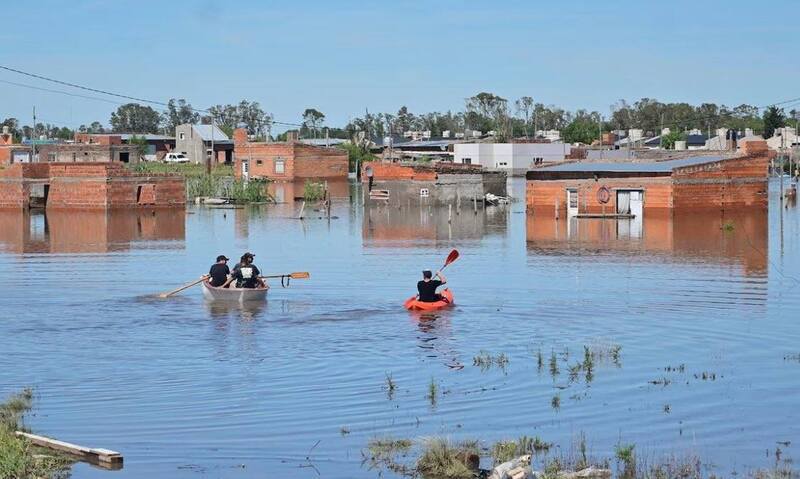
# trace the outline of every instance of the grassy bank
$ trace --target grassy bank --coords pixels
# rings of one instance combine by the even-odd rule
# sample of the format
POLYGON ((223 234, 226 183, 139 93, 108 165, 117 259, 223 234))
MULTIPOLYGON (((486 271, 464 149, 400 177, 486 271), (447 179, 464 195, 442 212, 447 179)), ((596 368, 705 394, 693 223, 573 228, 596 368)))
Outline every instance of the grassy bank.
POLYGON ((29 412, 32 406, 33 395, 31 390, 27 389, 20 393, 11 396, 4 402, 0 404, 0 479, 23 478, 69 478, 69 470, 71 463, 67 458, 52 455, 49 451, 43 451, 33 446, 30 442, 15 435, 16 430, 25 430, 23 423, 24 415, 29 412))

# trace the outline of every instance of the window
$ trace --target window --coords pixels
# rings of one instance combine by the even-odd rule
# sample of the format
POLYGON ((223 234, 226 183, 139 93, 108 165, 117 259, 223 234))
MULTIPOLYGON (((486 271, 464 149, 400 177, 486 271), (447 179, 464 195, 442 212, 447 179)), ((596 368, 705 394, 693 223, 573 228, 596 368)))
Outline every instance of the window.
POLYGON ((285 174, 285 160, 281 159, 276 159, 274 163, 274 166, 275 174, 285 174))
POLYGON ((472 163, 472 159, 470 158, 462 158, 462 163, 464 164, 471 165, 472 163))
POLYGON ((421 188, 420 191, 420 197, 426 198, 429 197, 429 189, 425 188, 421 188))
POLYGON ((256 160, 256 164, 258 165, 262 165, 263 163, 263 161, 261 160, 256 160))
POLYGON ((184 140, 185 138, 185 134, 184 132, 180 132, 179 134, 179 138, 180 140, 184 140))
POLYGON ((539 157, 534 157, 533 160, 533 165, 541 165, 543 162, 543 158, 539 157))
POLYGON ((49 153, 48 156, 48 161, 53 162, 57 161, 56 160, 56 154, 54 153, 49 153))

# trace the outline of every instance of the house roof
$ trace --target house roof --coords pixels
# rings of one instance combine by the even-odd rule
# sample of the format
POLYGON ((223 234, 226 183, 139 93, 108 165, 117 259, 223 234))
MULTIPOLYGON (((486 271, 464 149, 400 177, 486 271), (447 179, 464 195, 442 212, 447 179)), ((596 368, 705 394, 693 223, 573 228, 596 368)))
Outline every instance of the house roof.
POLYGON ((540 180, 555 179, 574 179, 587 178, 595 176, 602 177, 656 176, 669 176, 675 168, 705 164, 722 160, 724 156, 696 156, 672 160, 652 162, 591 163, 587 162, 564 163, 557 165, 539 168, 528 171, 527 178, 540 180))
POLYGON ((200 124, 196 125, 192 125, 192 127, 196 133, 200 136, 203 141, 211 141, 220 142, 231 141, 229 137, 218 127, 215 125, 200 124))
MULTIPOLYGON (((705 146, 707 138, 705 134, 687 134, 686 137, 686 146, 705 146)), ((660 146, 661 142, 661 135, 648 139, 644 142, 645 146, 654 147, 660 146)))
POLYGON ((132 137, 143 138, 149 141, 164 141, 175 140, 175 138, 170 136, 153 134, 145 134, 127 133, 115 134, 121 137, 121 140, 126 141, 130 140, 132 137))
POLYGON ((324 147, 329 145, 334 146, 350 142, 350 140, 335 138, 331 138, 327 139, 323 138, 316 139, 300 139, 299 142, 307 145, 318 146, 324 147))

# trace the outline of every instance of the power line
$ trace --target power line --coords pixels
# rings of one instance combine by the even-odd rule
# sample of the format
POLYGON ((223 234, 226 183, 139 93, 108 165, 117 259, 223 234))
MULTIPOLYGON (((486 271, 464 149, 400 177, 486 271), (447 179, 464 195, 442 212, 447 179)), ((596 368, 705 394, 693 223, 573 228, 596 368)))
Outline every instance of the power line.
MULTIPOLYGON (((161 101, 151 100, 90 87, 77 84, 13 68, 4 65, 0 65, 0 69, 26 76, 74 88, 124 99, 166 107, 169 107, 169 104, 161 101)), ((22 84, 15 84, 21 86, 74 96, 79 96, 71 93, 57 90, 51 90, 22 84)), ((294 126, 301 127, 304 125, 295 123, 273 120, 269 123, 287 126, 294 126)), ((194 112, 199 112, 209 114, 214 114, 206 109, 196 108, 189 106, 188 108, 194 112)), ((13 82, 4 81, 5 83, 14 84, 13 82)), ((110 100, 100 100, 104 102, 110 100)), ((101 99, 88 97, 94 99, 101 99)))

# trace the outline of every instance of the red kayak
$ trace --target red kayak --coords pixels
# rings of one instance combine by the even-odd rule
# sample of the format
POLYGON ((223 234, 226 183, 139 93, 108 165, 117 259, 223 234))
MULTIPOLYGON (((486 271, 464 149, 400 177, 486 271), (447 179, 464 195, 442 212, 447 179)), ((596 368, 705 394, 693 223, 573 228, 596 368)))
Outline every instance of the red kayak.
POLYGON ((454 305, 454 298, 452 292, 448 289, 444 289, 441 293, 442 300, 434 302, 422 302, 417 299, 417 296, 413 296, 404 302, 404 306, 407 310, 418 311, 429 311, 442 309, 454 305))

